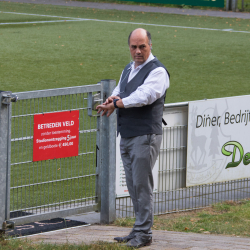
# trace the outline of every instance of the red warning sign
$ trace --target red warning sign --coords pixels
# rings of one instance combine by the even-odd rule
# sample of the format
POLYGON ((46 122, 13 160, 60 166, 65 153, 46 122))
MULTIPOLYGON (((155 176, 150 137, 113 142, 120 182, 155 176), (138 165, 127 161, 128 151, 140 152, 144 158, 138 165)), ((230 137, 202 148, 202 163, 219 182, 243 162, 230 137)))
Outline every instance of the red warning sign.
POLYGON ((52 113, 40 114, 34 115, 34 123, 33 146, 33 161, 40 161, 44 160, 62 158, 67 157, 78 156, 79 140, 79 110, 74 111, 58 112, 52 113))

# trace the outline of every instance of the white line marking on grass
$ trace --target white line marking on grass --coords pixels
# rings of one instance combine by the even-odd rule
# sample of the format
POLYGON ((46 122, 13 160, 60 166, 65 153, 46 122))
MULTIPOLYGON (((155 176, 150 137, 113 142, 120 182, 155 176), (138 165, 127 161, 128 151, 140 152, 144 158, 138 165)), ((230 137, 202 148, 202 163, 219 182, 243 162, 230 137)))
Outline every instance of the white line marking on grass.
POLYGON ((79 21, 83 21, 81 20, 56 20, 52 21, 41 21, 25 22, 20 22, 4 23, 0 23, 0 25, 11 25, 26 24, 32 24, 47 23, 51 23, 64 22, 79 21))
POLYGON ((109 22, 117 23, 132 24, 140 25, 153 26, 161 27, 178 28, 190 29, 205 30, 216 31, 233 32, 246 33, 250 33, 250 31, 238 31, 231 29, 218 29, 206 28, 196 27, 180 26, 164 25, 156 24, 138 23, 131 22, 119 21, 104 20, 94 19, 82 19, 87 21, 91 20, 90 21, 109 22))
MULTIPOLYGON (((143 25, 148 26, 163 27, 174 28, 191 29, 200 30, 219 31, 225 32, 244 33, 250 33, 250 31, 239 31, 231 29, 220 29, 204 28, 198 27, 178 26, 168 25, 154 24, 140 23, 121 21, 104 20, 96 19, 89 19, 81 18, 67 17, 57 16, 47 15, 33 14, 25 13, 7 12, 0 12, 1 13, 12 14, 29 15, 36 16, 51 17, 67 19, 72 19, 66 21, 74 21, 72 20, 79 21, 94 21, 99 22, 118 23, 124 24, 143 25)), ((32 23, 32 22, 23 22, 22 24, 25 24, 32 23)), ((8 24, 13 24, 11 23, 1 23, 1 25, 8 24)), ((43 22, 56 22, 54 21, 40 21, 43 22)), ((33 22, 33 23, 39 23, 38 20, 37 22, 33 22)))
POLYGON ((62 18, 65 19, 82 19, 80 18, 69 17, 57 16, 48 15, 34 14, 26 13, 10 12, 6 12, 0 11, 0 13, 9 14, 25 15, 35 16, 48 17, 62 18))

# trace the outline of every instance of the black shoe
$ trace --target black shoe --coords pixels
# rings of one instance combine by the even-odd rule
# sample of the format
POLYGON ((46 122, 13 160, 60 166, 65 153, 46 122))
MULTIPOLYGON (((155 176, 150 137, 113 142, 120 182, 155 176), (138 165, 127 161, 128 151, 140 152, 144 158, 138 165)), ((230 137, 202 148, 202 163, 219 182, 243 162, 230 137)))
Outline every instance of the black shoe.
POLYGON ((134 238, 127 242, 126 246, 133 248, 139 248, 144 246, 148 246, 151 245, 152 241, 152 237, 147 235, 139 234, 137 234, 134 238))
POLYGON ((135 237, 136 236, 134 231, 131 231, 129 235, 124 237, 115 237, 114 240, 118 241, 119 243, 123 243, 121 242, 125 243, 129 241, 135 237))

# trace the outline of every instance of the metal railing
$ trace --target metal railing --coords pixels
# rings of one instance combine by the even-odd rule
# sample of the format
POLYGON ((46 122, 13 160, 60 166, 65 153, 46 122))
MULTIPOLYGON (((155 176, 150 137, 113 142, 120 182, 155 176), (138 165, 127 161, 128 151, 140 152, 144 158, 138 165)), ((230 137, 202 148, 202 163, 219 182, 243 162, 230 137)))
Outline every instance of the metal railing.
MULTIPOLYGON (((190 187, 186 187, 186 174, 187 140, 188 103, 180 103, 176 104, 166 104, 163 116, 169 125, 163 129, 163 138, 159 156, 158 175, 158 191, 154 193, 154 214, 157 215, 182 211, 192 210, 206 207, 218 202, 229 200, 233 200, 235 201, 250 197, 250 178, 229 181, 218 183, 190 187)), ((134 216, 133 206, 130 197, 120 197, 116 199, 116 209, 117 217, 129 217, 134 216)))

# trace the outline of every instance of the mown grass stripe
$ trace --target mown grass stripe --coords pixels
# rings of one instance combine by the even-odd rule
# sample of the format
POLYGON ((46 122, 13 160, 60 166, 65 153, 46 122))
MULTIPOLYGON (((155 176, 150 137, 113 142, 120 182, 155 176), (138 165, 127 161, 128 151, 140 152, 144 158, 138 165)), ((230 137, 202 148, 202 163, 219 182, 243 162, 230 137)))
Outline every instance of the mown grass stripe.
POLYGON ((72 19, 74 20, 69 20, 45 21, 24 22, 8 23, 0 23, 0 25, 15 24, 21 24, 48 23, 59 22, 78 21, 94 21, 99 22, 118 23, 124 24, 143 25, 147 26, 164 27, 172 28, 191 29, 199 30, 218 31, 226 32, 243 33, 250 33, 250 31, 239 31, 231 29, 223 29, 203 28, 199 27, 179 26, 168 25, 156 24, 141 23, 133 22, 120 21, 106 20, 95 19, 75 18, 71 17, 53 16, 49 15, 31 14, 25 13, 7 12, 0 12, 2 13, 11 14, 30 15, 38 16, 51 17, 68 19, 72 19))

